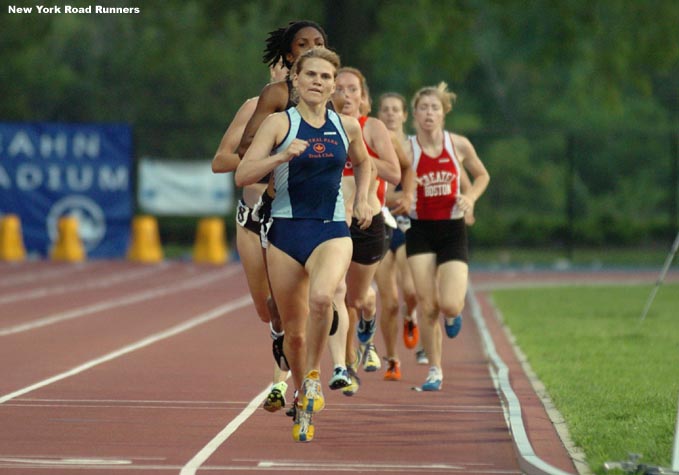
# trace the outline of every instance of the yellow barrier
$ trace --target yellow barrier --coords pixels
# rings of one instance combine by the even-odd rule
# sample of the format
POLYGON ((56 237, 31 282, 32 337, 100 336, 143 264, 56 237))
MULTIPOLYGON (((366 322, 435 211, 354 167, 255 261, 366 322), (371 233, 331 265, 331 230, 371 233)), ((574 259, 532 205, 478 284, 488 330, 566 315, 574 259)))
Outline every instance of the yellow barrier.
POLYGON ((59 219, 58 226, 58 237, 50 252, 51 259, 55 261, 78 262, 84 261, 86 257, 86 252, 78 232, 78 221, 76 217, 72 216, 65 216, 59 219))
POLYGON ((26 251, 24 245, 20 220, 18 216, 13 214, 8 214, 0 219, 0 261, 23 261, 26 256, 26 251))
POLYGON ((204 218, 199 221, 194 245, 193 258, 194 262, 200 263, 223 264, 227 262, 227 251, 224 221, 219 218, 204 218))
POLYGON ((132 225, 132 240, 127 252, 127 259, 131 261, 145 263, 156 263, 162 261, 164 258, 163 250, 160 241, 156 217, 144 215, 134 217, 132 225))

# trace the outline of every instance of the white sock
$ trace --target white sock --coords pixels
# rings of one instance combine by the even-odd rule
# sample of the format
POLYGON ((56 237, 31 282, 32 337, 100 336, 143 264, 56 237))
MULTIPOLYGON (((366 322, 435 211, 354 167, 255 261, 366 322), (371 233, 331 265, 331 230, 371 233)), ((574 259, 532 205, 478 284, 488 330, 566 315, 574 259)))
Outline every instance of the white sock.
POLYGON ((283 335, 284 335, 284 331, 279 332, 275 331, 271 322, 269 323, 271 335, 272 339, 275 339, 283 335))

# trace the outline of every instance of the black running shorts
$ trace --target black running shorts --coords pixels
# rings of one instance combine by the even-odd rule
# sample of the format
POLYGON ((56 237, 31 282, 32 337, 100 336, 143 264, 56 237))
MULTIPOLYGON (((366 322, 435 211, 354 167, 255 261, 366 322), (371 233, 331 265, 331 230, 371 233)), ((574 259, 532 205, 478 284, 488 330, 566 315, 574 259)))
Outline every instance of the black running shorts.
POLYGON ((370 265, 380 261, 389 247, 385 245, 386 239, 386 227, 383 214, 380 212, 373 216, 371 224, 367 229, 360 229, 356 219, 352 218, 350 229, 353 246, 353 250, 352 261, 364 265, 370 265))
POLYGON ((464 218, 450 220, 419 220, 411 219, 411 226, 406 232, 406 253, 408 257, 418 254, 435 253, 437 266, 449 261, 455 260, 468 263, 468 240, 464 218))

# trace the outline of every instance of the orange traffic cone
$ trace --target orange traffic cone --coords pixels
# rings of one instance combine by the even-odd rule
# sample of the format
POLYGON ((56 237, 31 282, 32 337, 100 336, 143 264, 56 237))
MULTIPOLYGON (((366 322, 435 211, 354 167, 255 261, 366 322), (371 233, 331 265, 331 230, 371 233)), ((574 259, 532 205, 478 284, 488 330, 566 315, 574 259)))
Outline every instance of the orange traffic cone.
POLYGON ((227 251, 224 221, 219 218, 204 218, 199 221, 194 245, 193 260, 198 263, 223 264, 227 262, 227 251))
POLYGON ((24 245, 20 220, 18 216, 13 214, 8 214, 0 219, 0 260, 5 261, 23 261, 26 256, 26 251, 24 245))
POLYGON ((86 256, 85 249, 79 235, 78 228, 78 219, 74 216, 63 216, 58 223, 58 236, 57 241, 53 246, 50 252, 51 259, 56 261, 79 262, 85 260, 86 256))
POLYGON ((163 250, 160 241, 157 221, 155 217, 146 215, 137 216, 133 219, 132 228, 132 241, 127 253, 127 259, 131 261, 145 263, 156 263, 162 261, 164 258, 163 250))

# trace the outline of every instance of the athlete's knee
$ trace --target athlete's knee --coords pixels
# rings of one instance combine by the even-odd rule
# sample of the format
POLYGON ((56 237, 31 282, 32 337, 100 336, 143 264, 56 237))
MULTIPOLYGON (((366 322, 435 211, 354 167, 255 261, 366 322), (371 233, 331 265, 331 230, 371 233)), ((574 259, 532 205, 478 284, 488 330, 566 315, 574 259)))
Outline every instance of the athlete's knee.
POLYGON ((325 315, 328 313, 333 301, 334 295, 328 292, 320 291, 312 291, 310 295, 310 302, 309 300, 311 315, 325 315))
POLYGON ((373 315, 376 313, 376 294, 370 287, 369 290, 366 294, 365 298, 364 298, 362 310, 363 310, 364 314, 373 315))
POLYGON ((346 303, 347 307, 359 310, 363 309, 365 302, 364 296, 347 294, 346 303))
POLYGON ((453 316, 457 315, 461 313, 464 307, 465 303, 465 294, 452 292, 442 296, 439 303, 440 309, 443 314, 447 316, 453 316))
POLYGON ((464 308, 465 300, 463 296, 462 298, 449 298, 442 301, 440 305, 440 309, 443 314, 447 316, 455 316, 461 314, 464 308))
POLYGON ((334 296, 335 302, 336 304, 340 301, 344 300, 346 298, 347 288, 346 283, 344 279, 342 279, 338 285, 334 296))
POLYGON ((389 317, 394 316, 398 314, 399 306, 398 299, 389 298, 387 299, 382 299, 381 304, 382 314, 389 317))

